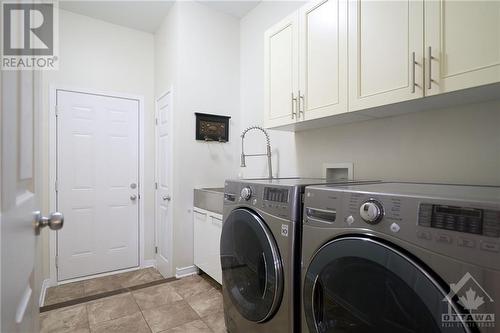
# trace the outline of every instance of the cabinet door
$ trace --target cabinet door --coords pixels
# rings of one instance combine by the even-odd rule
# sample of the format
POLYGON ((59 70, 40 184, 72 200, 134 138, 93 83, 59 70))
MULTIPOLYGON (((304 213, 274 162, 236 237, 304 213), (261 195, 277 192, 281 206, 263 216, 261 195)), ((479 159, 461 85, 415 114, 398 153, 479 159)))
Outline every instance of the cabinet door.
POLYGON ((265 32, 265 104, 264 108, 265 112, 264 122, 266 127, 272 127, 294 123, 297 117, 297 109, 296 96, 298 88, 298 12, 295 12, 265 32))
POLYGON ((309 3, 301 8, 299 12, 300 28, 300 62, 299 119, 303 120, 319 118, 345 112, 347 111, 347 0, 317 0, 309 3))
POLYGON ((205 270, 208 266, 208 257, 207 248, 209 248, 209 243, 210 239, 207 235, 208 230, 208 213, 201 211, 195 209, 193 212, 193 231, 194 253, 194 264, 203 270, 205 270))
POLYGON ((425 47, 425 53, 427 60, 426 73, 426 94, 430 95, 483 85, 500 81, 500 1, 475 1, 433 0, 425 2, 425 47))
POLYGON ((349 109, 353 111, 423 97, 422 83, 423 77, 423 0, 379 1, 349 0, 349 109))
POLYGON ((211 242, 210 249, 210 259, 211 277, 215 279, 218 283, 222 284, 222 274, 220 256, 220 242, 222 227, 222 216, 217 214, 211 214, 210 217, 210 223, 211 221, 210 230, 211 228, 210 235, 211 242))

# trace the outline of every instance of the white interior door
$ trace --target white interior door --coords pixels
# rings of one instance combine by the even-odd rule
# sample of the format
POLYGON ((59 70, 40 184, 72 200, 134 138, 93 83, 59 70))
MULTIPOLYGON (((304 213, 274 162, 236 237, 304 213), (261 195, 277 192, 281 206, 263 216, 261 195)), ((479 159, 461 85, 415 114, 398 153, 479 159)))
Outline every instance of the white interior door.
POLYGON ((57 233, 57 253, 58 281, 139 266, 139 159, 139 104, 138 100, 68 91, 57 90, 57 126, 58 130, 57 145, 57 207, 66 213, 65 229, 57 233))
POLYGON ((165 277, 169 277, 173 276, 172 267, 172 234, 171 211, 171 169, 172 165, 171 156, 171 149, 172 145, 171 138, 171 122, 172 100, 171 91, 158 99, 156 105, 156 176, 157 182, 156 201, 156 261, 159 272, 165 277))
POLYGON ((33 227, 33 212, 39 209, 39 196, 38 185, 40 173, 40 163, 35 163, 35 158, 39 158, 38 153, 38 145, 39 139, 35 124, 35 77, 33 71, 1 71, 1 78, 1 166, 1 212, 0 216, 1 230, 1 332, 38 332, 38 301, 40 284, 35 271, 38 244, 33 227))

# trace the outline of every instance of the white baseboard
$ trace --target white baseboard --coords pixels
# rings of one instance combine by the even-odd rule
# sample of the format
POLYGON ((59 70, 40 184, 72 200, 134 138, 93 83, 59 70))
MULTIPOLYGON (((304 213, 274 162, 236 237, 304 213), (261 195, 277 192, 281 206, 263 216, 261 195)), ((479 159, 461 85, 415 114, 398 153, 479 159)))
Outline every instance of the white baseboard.
POLYGON ((143 264, 141 268, 145 268, 152 267, 156 268, 156 260, 154 259, 147 259, 149 260, 145 260, 144 259, 143 264))
POLYGON ((181 267, 182 268, 176 267, 176 273, 175 277, 177 278, 180 278, 196 274, 198 274, 199 270, 198 269, 195 265, 191 265, 193 266, 181 267))
POLYGON ((42 283, 41 290, 40 289, 39 305, 40 307, 44 305, 46 293, 48 288, 51 287, 51 283, 50 279, 44 279, 42 283))

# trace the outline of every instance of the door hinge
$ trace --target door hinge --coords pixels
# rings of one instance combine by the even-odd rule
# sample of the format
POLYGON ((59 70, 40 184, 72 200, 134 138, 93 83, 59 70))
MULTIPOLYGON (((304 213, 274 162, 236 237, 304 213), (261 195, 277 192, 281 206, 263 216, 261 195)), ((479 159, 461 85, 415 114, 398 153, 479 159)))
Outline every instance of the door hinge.
POLYGON ((55 105, 55 117, 58 117, 59 113, 58 105, 55 105))
POLYGON ((59 184, 57 180, 55 182, 55 191, 58 192, 59 188, 59 184))
POLYGON ((59 258, 56 254, 55 260, 55 264, 56 268, 59 268, 59 258))
POLYGON ((155 246, 155 254, 158 254, 158 248, 159 247, 155 246))
POLYGON ((155 182, 155 189, 158 189, 158 184, 159 183, 155 182))
POLYGON ((155 118, 155 125, 158 125, 158 118, 155 118))

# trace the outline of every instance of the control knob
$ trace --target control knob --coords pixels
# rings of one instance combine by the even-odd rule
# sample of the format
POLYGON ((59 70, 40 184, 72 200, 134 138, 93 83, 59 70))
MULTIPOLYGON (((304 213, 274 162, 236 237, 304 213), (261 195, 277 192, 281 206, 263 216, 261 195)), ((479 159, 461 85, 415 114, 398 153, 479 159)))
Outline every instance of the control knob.
POLYGON ((377 201, 373 199, 370 199, 362 204, 360 208, 360 215, 362 219, 366 222, 370 224, 376 224, 380 222, 384 214, 383 206, 377 201))
POLYGON ((240 194, 241 198, 245 200, 249 200, 250 199, 252 195, 252 191, 250 187, 244 187, 243 189, 242 187, 240 194))

